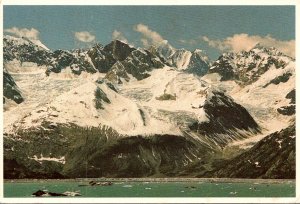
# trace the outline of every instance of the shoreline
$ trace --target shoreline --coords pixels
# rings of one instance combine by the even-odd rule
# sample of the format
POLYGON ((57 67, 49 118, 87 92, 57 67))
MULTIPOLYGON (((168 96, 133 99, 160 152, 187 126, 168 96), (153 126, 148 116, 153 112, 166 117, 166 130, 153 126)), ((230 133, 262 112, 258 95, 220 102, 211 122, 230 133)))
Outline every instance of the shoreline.
POLYGON ((71 179, 4 179, 4 183, 30 183, 41 182, 39 183, 48 182, 76 182, 81 183, 93 181, 100 182, 105 182, 109 181, 114 182, 163 182, 161 183, 170 182, 200 182, 223 183, 250 183, 269 184, 292 183, 296 183, 296 179, 253 179, 233 178, 75 178, 71 179))

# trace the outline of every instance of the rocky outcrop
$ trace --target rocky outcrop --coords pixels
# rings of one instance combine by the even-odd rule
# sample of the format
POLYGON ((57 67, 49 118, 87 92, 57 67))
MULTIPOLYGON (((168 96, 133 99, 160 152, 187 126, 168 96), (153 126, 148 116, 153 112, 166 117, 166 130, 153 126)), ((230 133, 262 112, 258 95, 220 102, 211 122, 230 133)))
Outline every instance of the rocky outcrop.
POLYGON ((166 61, 169 66, 175 67, 179 70, 183 70, 189 73, 192 73, 199 76, 202 76, 206 74, 209 68, 209 60, 207 56, 202 50, 196 49, 196 50, 192 52, 184 49, 173 49, 173 51, 171 55, 166 58, 166 61))
POLYGON ((282 114, 283 115, 289 115, 287 116, 295 115, 296 111, 296 98, 295 100, 296 92, 294 88, 293 90, 292 90, 287 94, 285 98, 288 99, 290 99, 290 105, 286 106, 283 106, 277 109, 278 113, 282 114))
POLYGON ((248 132, 256 133, 260 131, 260 129, 258 125, 252 117, 244 107, 234 101, 231 97, 227 96, 224 92, 216 90, 211 90, 208 94, 207 98, 202 108, 203 108, 209 121, 201 123, 197 122, 191 125, 190 124, 190 129, 202 135, 206 135, 216 141, 219 145, 224 146, 230 141, 239 138, 248 137, 243 133, 248 132))
MULTIPOLYGON (((287 66, 290 61, 294 61, 294 59, 283 54, 273 47, 269 48, 265 48, 258 44, 253 48, 249 51, 243 51, 236 53, 225 53, 218 58, 212 65, 207 73, 218 73, 221 77, 221 81, 234 80, 240 84, 247 85, 252 83, 258 80, 260 76, 270 69, 273 65, 277 69, 281 68, 283 69, 287 66)), ((270 83, 277 84, 281 82, 286 82, 289 78, 289 74, 284 75, 284 76, 276 78, 270 83)))
POLYGON ((26 38, 17 38, 9 36, 4 36, 3 43, 3 55, 4 61, 8 61, 17 60, 21 62, 32 62, 37 64, 38 65, 46 65, 50 63, 51 61, 51 51, 49 51, 35 44, 26 38))
POLYGON ((278 132, 273 133, 266 137, 260 141, 250 149, 231 160, 226 162, 217 170, 210 174, 216 177, 244 178, 258 178, 281 179, 295 179, 295 172, 296 174, 295 165, 296 160, 295 149, 296 151, 295 144, 296 137, 295 130, 295 125, 291 125, 291 126, 278 132))
POLYGON ((58 73, 62 71, 64 69, 68 67, 71 69, 72 73, 77 74, 75 75, 80 75, 83 71, 91 73, 95 73, 96 71, 93 65, 94 64, 91 64, 87 58, 87 54, 85 50, 83 50, 78 49, 72 51, 58 50, 54 51, 51 56, 52 58, 51 63, 47 66, 48 68, 46 72, 47 76, 48 75, 52 72, 58 73))
POLYGON ((21 92, 18 87, 11 75, 10 75, 6 69, 3 69, 3 88, 4 104, 5 102, 5 98, 8 99, 12 100, 18 104, 22 103, 24 100, 24 99, 21 94, 21 92))
POLYGON ((152 49, 156 52, 159 57, 163 59, 162 61, 167 65, 170 66, 175 67, 180 70, 183 70, 189 73, 192 73, 199 76, 202 76, 206 74, 208 70, 210 65, 210 61, 208 57, 205 52, 199 49, 196 49, 192 52, 182 48, 183 49, 177 49, 171 46, 167 41, 162 41, 157 47, 152 49))
POLYGON ((111 103, 109 99, 107 97, 106 93, 101 90, 103 89, 101 89, 98 87, 97 87, 94 94, 95 95, 95 99, 94 100, 96 109, 104 109, 103 106, 102 102, 103 103, 111 103))
POLYGON ((146 78, 150 76, 148 72, 149 72, 156 68, 160 68, 164 67, 164 65, 159 58, 148 51, 146 50, 139 49, 132 51, 128 57, 125 60, 116 62, 107 73, 105 78, 115 83, 122 83, 122 80, 129 81, 131 76, 137 79, 137 80, 141 80, 146 78))
POLYGON ((102 45, 98 44, 97 44, 90 49, 89 49, 87 53, 95 67, 99 72, 104 73, 108 72, 111 68, 117 61, 121 61, 125 60, 132 51, 135 50, 134 48, 128 45, 128 44, 118 40, 113 41, 104 47, 102 45))
POLYGON ((69 51, 65 50, 61 50, 51 51, 34 43, 28 39, 24 38, 17 38, 9 36, 5 36, 3 40, 4 44, 4 60, 7 62, 14 60, 18 60, 21 64, 24 62, 30 62, 35 63, 39 66, 43 66, 47 67, 46 75, 48 75, 52 72, 58 73, 62 70, 68 67, 72 70, 73 73, 79 75, 83 71, 91 73, 95 73, 96 71, 93 66, 93 64, 89 61, 86 50, 77 49, 69 51))
POLYGON ((188 66, 186 70, 188 73, 192 73, 198 75, 198 76, 202 76, 206 74, 208 71, 210 63, 208 58, 204 52, 201 50, 197 49, 193 52, 192 53, 188 66))
POLYGON ((278 113, 282 114, 283 115, 287 115, 289 116, 294 115, 296 110, 295 111, 296 107, 295 105, 290 105, 288 106, 283 106, 277 109, 278 113))

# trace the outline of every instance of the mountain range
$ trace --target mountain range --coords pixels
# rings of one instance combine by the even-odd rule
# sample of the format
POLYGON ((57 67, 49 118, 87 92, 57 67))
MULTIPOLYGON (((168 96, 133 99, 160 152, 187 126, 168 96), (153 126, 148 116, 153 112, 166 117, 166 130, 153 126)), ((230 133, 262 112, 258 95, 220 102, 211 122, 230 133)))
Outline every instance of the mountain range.
POLYGON ((274 48, 267 48, 258 44, 250 50, 236 53, 224 53, 214 62, 200 48, 193 51, 174 48, 166 41, 148 48, 136 48, 123 41, 115 40, 104 46, 98 43, 88 48, 81 49, 52 51, 39 41, 9 36, 4 36, 3 56, 4 60, 3 78, 4 122, 4 178, 13 178, 145 177, 225 177, 248 178, 295 178, 295 60, 274 48))

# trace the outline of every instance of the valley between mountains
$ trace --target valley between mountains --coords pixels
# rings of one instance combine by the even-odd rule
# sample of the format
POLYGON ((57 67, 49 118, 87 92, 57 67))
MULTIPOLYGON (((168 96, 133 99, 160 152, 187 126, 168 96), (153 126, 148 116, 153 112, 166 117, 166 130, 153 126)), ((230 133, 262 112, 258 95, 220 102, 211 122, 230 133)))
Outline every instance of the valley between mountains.
POLYGON ((71 50, 50 50, 40 42, 34 42, 24 38, 18 38, 6 35, 3 40, 4 44, 3 94, 4 106, 4 175, 5 179, 30 178, 160 177, 210 177, 295 179, 295 60, 274 48, 264 47, 258 44, 250 50, 237 53, 224 53, 215 61, 211 60, 200 48, 193 51, 173 48, 167 41, 163 41, 157 46, 152 46, 146 49, 134 47, 122 41, 115 40, 106 45, 96 44, 90 48, 71 50))

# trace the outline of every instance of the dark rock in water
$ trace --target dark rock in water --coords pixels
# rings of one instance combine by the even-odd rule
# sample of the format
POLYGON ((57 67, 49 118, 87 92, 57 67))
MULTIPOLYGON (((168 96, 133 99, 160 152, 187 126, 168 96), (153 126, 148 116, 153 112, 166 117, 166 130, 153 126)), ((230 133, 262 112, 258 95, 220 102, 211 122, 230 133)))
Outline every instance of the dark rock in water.
POLYGON ((31 195, 33 195, 37 197, 51 196, 55 197, 64 196, 68 196, 62 193, 49 192, 47 191, 39 190, 37 191, 36 192, 31 195))
POLYGON ((88 184, 79 184, 78 187, 90 186, 88 184))
POLYGON ((39 190, 37 191, 31 195, 35 195, 37 197, 43 196, 43 195, 47 194, 45 191, 39 190))
POLYGON ((195 189, 197 188, 194 186, 187 186, 184 188, 195 189))
POLYGON ((88 183, 92 186, 96 185, 96 182, 95 181, 91 181, 88 183))
POLYGON ((63 193, 60 193, 50 192, 48 194, 51 196, 57 197, 60 196, 68 196, 63 193))
POLYGON ((100 182, 90 181, 89 184, 91 186, 109 186, 113 185, 113 183, 109 181, 110 182, 100 182))

